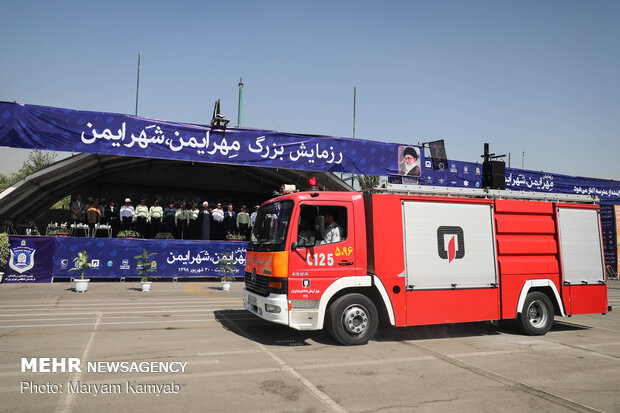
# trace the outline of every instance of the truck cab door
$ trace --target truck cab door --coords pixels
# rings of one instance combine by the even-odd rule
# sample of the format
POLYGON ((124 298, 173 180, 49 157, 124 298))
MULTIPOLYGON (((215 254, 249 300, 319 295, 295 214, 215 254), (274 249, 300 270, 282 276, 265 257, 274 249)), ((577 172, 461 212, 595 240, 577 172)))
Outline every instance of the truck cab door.
POLYGON ((289 299, 319 299, 325 290, 337 279, 345 277, 352 277, 352 283, 356 274, 356 257, 354 245, 355 237, 353 221, 353 210, 351 202, 306 202, 297 209, 292 223, 294 227, 289 258, 289 299), (316 215, 324 216, 326 220, 326 239, 321 241, 314 225, 316 215), (331 213, 333 217, 333 223, 327 216, 331 213), (309 240, 314 235, 314 246, 309 240), (333 235, 338 232, 338 236, 333 235))

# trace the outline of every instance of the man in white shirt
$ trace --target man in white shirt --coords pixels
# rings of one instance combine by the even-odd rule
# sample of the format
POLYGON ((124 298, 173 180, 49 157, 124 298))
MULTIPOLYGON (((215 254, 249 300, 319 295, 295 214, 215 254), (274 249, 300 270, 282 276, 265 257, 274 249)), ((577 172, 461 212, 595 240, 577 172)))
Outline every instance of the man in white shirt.
POLYGON ((131 229, 132 224, 135 220, 135 215, 134 208, 131 204, 131 199, 126 197, 125 203, 120 209, 120 218, 123 230, 127 230, 131 229))
POLYGON ((225 235, 224 230, 223 222, 224 218, 224 212, 222 208, 222 204, 218 203, 216 208, 212 211, 212 215, 214 227, 214 240, 223 240, 225 235))
POLYGON ((258 205, 254 207, 254 211, 250 216, 250 228, 252 229, 254 226, 256 220, 257 214, 258 211, 260 207, 258 205))
POLYGON ((335 211, 331 209, 324 213, 325 218, 325 222, 326 226, 325 231, 325 239, 317 243, 320 245, 328 244, 338 242, 342 240, 343 230, 341 226, 335 221, 335 211))

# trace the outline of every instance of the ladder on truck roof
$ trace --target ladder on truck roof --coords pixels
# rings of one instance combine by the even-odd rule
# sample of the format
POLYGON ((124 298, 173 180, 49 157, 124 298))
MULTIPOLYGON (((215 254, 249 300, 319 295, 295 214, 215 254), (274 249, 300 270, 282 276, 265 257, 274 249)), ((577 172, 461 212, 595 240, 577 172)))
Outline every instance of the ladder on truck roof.
POLYGON ((597 203, 601 200, 594 195, 563 194, 538 192, 471 188, 444 187, 436 186, 427 186, 404 184, 396 184, 388 183, 374 189, 370 192, 377 193, 389 193, 411 195, 449 196, 458 197, 468 197, 498 199, 519 200, 529 200, 582 203, 597 203))

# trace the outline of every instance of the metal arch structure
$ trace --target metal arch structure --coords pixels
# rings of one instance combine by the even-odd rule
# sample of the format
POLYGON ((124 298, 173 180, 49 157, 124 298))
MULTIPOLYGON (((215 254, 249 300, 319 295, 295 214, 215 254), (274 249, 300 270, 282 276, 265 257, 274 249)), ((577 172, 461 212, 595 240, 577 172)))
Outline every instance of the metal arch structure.
POLYGON ((233 188, 240 193, 251 194, 270 194, 284 183, 294 183, 300 186, 304 185, 309 175, 316 176, 322 189, 342 191, 354 191, 351 187, 332 173, 302 171, 251 166, 190 162, 160 159, 91 154, 82 153, 59 161, 28 176, 0 193, 0 223, 8 219, 15 223, 36 219, 47 211, 50 206, 67 195, 74 194, 87 187, 94 187, 102 185, 126 184, 151 188, 162 186, 182 188, 207 188, 211 191, 229 191, 233 188))

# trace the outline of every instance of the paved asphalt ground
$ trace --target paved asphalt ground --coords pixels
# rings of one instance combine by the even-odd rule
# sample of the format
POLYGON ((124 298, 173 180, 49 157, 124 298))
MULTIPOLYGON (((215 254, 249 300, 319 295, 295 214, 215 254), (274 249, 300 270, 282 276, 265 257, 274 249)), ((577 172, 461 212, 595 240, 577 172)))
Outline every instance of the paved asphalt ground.
POLYGON ((560 318, 545 337, 530 337, 486 323, 478 323, 398 329, 384 327, 376 339, 361 347, 339 347, 321 332, 300 332, 262 321, 242 309, 242 283, 235 283, 230 293, 221 291, 219 283, 154 283, 151 293, 137 292, 138 283, 91 283, 87 294, 74 293, 69 282, 44 285, 0 285, 0 410, 8 412, 257 412, 405 412, 417 411, 468 412, 507 412, 620 411, 620 281, 609 282, 609 301, 617 312, 560 318), (77 373, 21 373, 21 357, 79 357, 84 368, 87 361, 187 361, 185 373, 77 373), (86 385, 122 384, 121 394, 79 394, 67 392, 68 382, 86 385), (132 385, 175 383, 178 394, 134 394, 126 386, 128 381, 132 385), (63 384, 63 394, 33 394, 27 389, 21 392, 22 383, 63 384))

